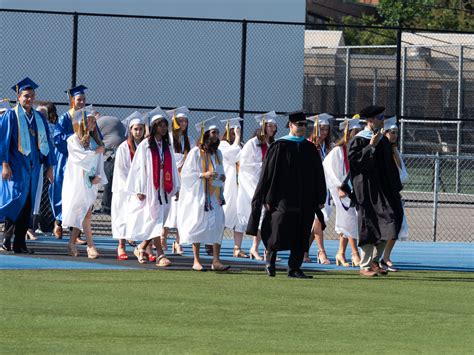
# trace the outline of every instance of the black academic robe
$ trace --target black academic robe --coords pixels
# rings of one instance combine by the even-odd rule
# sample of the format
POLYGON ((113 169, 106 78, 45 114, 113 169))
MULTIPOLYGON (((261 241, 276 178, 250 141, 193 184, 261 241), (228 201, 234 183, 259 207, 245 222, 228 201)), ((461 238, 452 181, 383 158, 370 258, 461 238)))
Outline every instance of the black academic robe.
POLYGON ((319 205, 324 204, 326 196, 326 187, 324 173, 319 153, 314 145, 305 139, 299 144, 293 141, 282 139, 276 141, 270 146, 263 163, 261 175, 252 202, 252 211, 247 228, 247 234, 256 236, 263 205, 270 205, 271 209, 265 212, 265 216, 262 223, 261 232, 262 240, 267 250, 283 250, 306 251, 308 250, 312 224, 316 213, 319 209, 319 205))
POLYGON ((348 156, 358 218, 359 238, 359 246, 367 244, 375 244, 379 241, 385 241, 397 238, 400 230, 403 218, 403 211, 400 192, 402 188, 397 167, 392 156, 392 147, 386 137, 382 137, 376 148, 369 145, 370 140, 356 135, 351 141, 348 156))

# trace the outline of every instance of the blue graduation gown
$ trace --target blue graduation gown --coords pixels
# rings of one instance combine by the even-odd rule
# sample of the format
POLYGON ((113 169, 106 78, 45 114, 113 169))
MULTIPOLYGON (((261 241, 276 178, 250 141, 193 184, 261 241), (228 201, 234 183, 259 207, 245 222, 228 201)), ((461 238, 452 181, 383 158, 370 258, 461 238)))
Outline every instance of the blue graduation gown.
POLYGON ((54 154, 58 164, 55 166, 54 177, 54 181, 52 185, 50 185, 49 192, 49 196, 55 220, 62 221, 62 188, 65 168, 68 156, 67 143, 67 138, 74 134, 72 122, 69 112, 67 112, 60 116, 57 123, 53 134, 54 154))
POLYGON ((52 143, 49 138, 49 128, 46 119, 39 113, 43 121, 48 139, 49 149, 49 154, 46 156, 42 155, 38 147, 37 140, 38 132, 36 122, 34 119, 28 124, 28 128, 33 129, 36 134, 35 136, 29 134, 31 144, 31 152, 27 157, 18 151, 18 124, 15 111, 12 109, 6 112, 1 119, 0 130, 0 162, 8 162, 12 171, 12 176, 10 180, 5 180, 1 179, 0 192, 0 219, 7 217, 15 222, 23 207, 29 194, 31 198, 31 209, 33 209, 39 176, 41 172, 41 163, 46 167, 54 166, 56 162, 54 155, 52 143))

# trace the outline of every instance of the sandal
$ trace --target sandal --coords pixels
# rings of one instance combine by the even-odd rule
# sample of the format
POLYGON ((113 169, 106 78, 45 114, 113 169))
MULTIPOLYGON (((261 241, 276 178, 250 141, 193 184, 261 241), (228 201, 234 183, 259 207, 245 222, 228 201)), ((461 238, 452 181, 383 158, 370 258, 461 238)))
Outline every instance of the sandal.
POLYGON ((352 253, 351 258, 351 263, 352 267, 359 267, 361 262, 360 256, 358 252, 354 253, 352 253))
POLYGON ((132 247, 136 247, 137 245, 135 241, 131 240, 127 240, 127 243, 132 247))
POLYGON ((161 267, 167 267, 171 265, 171 261, 163 254, 157 258, 156 266, 161 267))
POLYGON ((233 253, 233 257, 238 258, 249 258, 249 255, 245 254, 239 247, 235 246, 234 245, 233 253))
POLYGON ((140 249, 137 247, 135 247, 134 251, 134 255, 136 256, 139 263, 142 264, 146 264, 147 262, 147 256, 146 252, 142 249, 140 249))
POLYGON ((145 251, 148 257, 148 259, 150 262, 154 262, 156 261, 156 257, 153 252, 153 249, 151 245, 149 245, 146 249, 145 251))
POLYGON ((90 259, 95 259, 99 258, 99 254, 95 246, 91 246, 93 247, 87 247, 87 252, 89 260, 90 259))
POLYGON ((318 263, 321 264, 327 265, 331 263, 329 259, 328 260, 327 255, 324 249, 320 249, 322 250, 318 250, 317 259, 318 263))
POLYGON ((172 245, 172 254, 183 255, 184 253, 184 252, 180 244, 175 241, 174 241, 172 245))
POLYGON ((69 243, 68 244, 68 250, 70 255, 74 257, 78 257, 79 255, 79 251, 76 246, 75 244, 69 243))
POLYGON ((218 265, 211 264, 211 270, 214 271, 225 271, 229 270, 231 266, 230 265, 216 264, 218 265))
POLYGON ((120 248, 117 248, 117 260, 123 260, 121 261, 128 260, 128 256, 125 251, 121 254, 120 253, 120 248))

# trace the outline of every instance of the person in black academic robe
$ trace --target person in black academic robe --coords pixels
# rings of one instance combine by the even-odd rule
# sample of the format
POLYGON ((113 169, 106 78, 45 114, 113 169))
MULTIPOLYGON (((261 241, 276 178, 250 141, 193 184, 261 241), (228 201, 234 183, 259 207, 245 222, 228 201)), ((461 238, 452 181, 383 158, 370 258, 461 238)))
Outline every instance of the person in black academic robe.
POLYGON ((262 239, 266 249, 266 270, 269 276, 275 276, 275 264, 277 251, 288 250, 292 251, 288 262, 288 277, 311 278, 303 273, 300 268, 303 260, 304 253, 308 248, 312 225, 316 211, 322 217, 320 210, 324 204, 326 196, 326 188, 323 168, 316 146, 305 139, 307 121, 302 111, 289 114, 289 122, 290 134, 272 143, 263 162, 262 172, 252 202, 252 210, 246 233, 250 235, 256 235, 263 205, 265 209, 265 215, 262 223, 261 232, 262 239))
POLYGON ((355 202, 358 214, 359 246, 362 252, 361 254, 360 275, 369 277, 387 273, 377 265, 388 240, 396 239, 399 233, 403 218, 403 211, 400 192, 402 187, 397 166, 393 160, 391 144, 379 131, 383 126, 383 112, 385 108, 377 106, 368 106, 360 112, 361 118, 367 119, 367 127, 351 140, 348 155, 355 202))

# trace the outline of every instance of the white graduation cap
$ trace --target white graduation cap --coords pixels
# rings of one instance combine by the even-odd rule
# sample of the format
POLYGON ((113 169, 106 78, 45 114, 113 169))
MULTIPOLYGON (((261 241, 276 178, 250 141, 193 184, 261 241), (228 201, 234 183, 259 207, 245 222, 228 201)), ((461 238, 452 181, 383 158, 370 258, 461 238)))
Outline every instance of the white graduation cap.
POLYGON ((10 100, 8 99, 4 99, 0 101, 0 113, 4 113, 5 112, 11 108, 10 104, 10 100))
POLYGON ((319 131, 319 127, 322 126, 329 126, 330 124, 330 120, 334 118, 334 116, 332 116, 326 113, 322 113, 320 114, 308 117, 307 120, 314 122, 314 126, 313 131, 314 136, 318 137, 320 136, 319 131))
POLYGON ((202 145, 204 137, 204 133, 213 129, 218 129, 217 121, 216 116, 214 116, 210 118, 200 122, 196 124, 195 125, 196 131, 200 133, 200 142, 202 145))
POLYGON ((137 111, 136 111, 126 118, 127 119, 122 120, 122 123, 125 127, 128 132, 129 127, 130 129, 133 125, 138 124, 145 124, 145 119, 144 115, 137 111))
POLYGON ((315 123, 316 123, 317 121, 319 126, 330 125, 330 120, 331 120, 335 117, 326 113, 322 113, 317 115, 308 117, 307 119, 315 123))
POLYGON ((349 119, 347 118, 339 124, 339 128, 340 130, 344 130, 347 127, 349 131, 350 131, 355 128, 361 128, 360 124, 360 120, 359 118, 355 118, 349 119), (347 126, 348 124, 348 128, 347 126))
POLYGON ((272 111, 254 116, 257 123, 261 126, 264 124, 262 123, 275 123, 276 125, 276 121, 277 115, 275 111, 272 111))
POLYGON ((186 106, 183 106, 179 107, 165 112, 172 118, 172 124, 173 130, 177 130, 180 128, 179 123, 177 120, 179 118, 189 118, 189 110, 186 106))
POLYGON ((182 106, 171 110, 166 111, 169 117, 176 118, 188 118, 190 110, 185 106, 182 106))
POLYGON ((87 117, 95 117, 96 111, 92 105, 90 105, 85 107, 74 112, 73 123, 78 123, 84 122, 84 125, 87 117))
POLYGON ((240 122, 244 120, 242 119, 244 118, 238 117, 229 119, 221 120, 219 121, 225 123, 226 123, 225 130, 225 132, 227 140, 229 140, 230 130, 232 129, 241 128, 241 126, 240 122))
POLYGON ((162 107, 157 106, 156 108, 152 110, 147 113, 149 124, 150 126, 154 120, 165 118, 163 119, 168 119, 168 116, 165 111, 160 108, 162 107))
POLYGON ((390 118, 384 120, 384 131, 390 130, 393 129, 398 129, 397 123, 397 119, 396 116, 394 116, 390 118))
POLYGON ((221 120, 219 121, 226 124, 226 130, 228 126, 229 129, 236 128, 240 128, 241 126, 240 122, 243 121, 243 118, 239 117, 235 117, 237 118, 233 118, 221 120))

